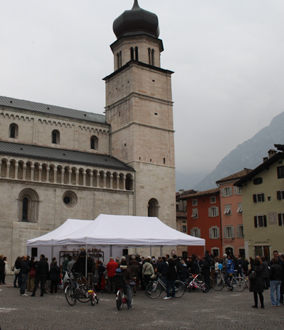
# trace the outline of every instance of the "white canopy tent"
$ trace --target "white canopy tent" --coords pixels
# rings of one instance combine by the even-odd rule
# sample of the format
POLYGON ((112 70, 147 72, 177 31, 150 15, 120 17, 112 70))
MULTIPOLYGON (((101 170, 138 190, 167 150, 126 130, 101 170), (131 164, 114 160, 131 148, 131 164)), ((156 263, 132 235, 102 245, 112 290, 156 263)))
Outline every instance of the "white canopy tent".
POLYGON ((48 233, 44 235, 27 241, 27 247, 49 246, 57 245, 55 242, 62 237, 63 237, 72 233, 90 224, 93 220, 83 220, 71 219, 67 219, 61 226, 51 232, 48 233))
POLYGON ((186 245, 205 246, 205 240, 200 238, 193 237, 178 231, 166 225, 156 217, 123 216, 117 215, 106 215, 102 214, 96 218, 96 219, 80 229, 72 233, 68 233, 65 237, 60 237, 54 241, 55 244, 60 245, 107 245, 130 246, 167 246, 186 245))
POLYGON ((166 225, 156 217, 123 216, 117 215, 109 215, 101 214, 94 220, 77 220, 69 219, 58 228, 51 232, 42 236, 27 241, 28 250, 35 246, 42 249, 45 247, 51 247, 53 257, 53 247, 60 248, 64 246, 83 246, 87 248, 92 246, 99 247, 107 246, 111 248, 108 254, 112 255, 112 247, 121 247, 158 246, 162 249, 163 246, 176 246, 181 245, 188 246, 205 246, 205 240, 182 233, 166 225))

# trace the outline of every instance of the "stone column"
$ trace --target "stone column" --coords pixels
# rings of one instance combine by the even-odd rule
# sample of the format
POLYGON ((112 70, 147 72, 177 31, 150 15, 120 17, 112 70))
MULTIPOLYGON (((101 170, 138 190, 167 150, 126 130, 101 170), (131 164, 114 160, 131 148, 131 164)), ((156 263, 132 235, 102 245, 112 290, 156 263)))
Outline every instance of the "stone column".
POLYGON ((23 180, 27 179, 26 178, 26 169, 27 165, 25 163, 23 166, 23 180))
MULTIPOLYGON (((18 179, 18 169, 19 165, 16 161, 15 166, 15 179, 18 179)), ((1 168, 0 169, 0 174, 1 172, 1 168)), ((0 165, 1 166, 1 163, 0 165)))
POLYGON ((79 185, 79 171, 80 170, 76 169, 76 185, 79 185))
POLYGON ((33 165, 31 165, 31 181, 34 181, 34 170, 35 166, 33 165))
POLYGON ((86 186, 86 171, 84 168, 83 173, 83 186, 86 186))
POLYGON ((123 190, 126 190, 126 176, 124 176, 123 179, 123 190))
POLYGON ((113 189, 113 176, 111 173, 110 178, 110 189, 113 189))
POLYGON ((119 181, 120 177, 121 176, 117 175, 117 190, 121 189, 119 187, 119 181))
POLYGON ((54 167, 54 181, 52 182, 57 183, 57 170, 58 172, 57 167, 54 167))
POLYGON ((68 176, 69 182, 67 183, 71 185, 72 183, 72 169, 68 169, 68 176))
POLYGON ((90 187, 93 187, 93 175, 94 177, 92 170, 90 173, 90 187))
POLYGON ((103 176, 103 188, 106 188, 106 174, 104 171, 103 176))
POLYGON ((7 161, 7 166, 6 177, 9 178, 10 176, 10 161, 7 161))
POLYGON ((39 182, 41 182, 42 178, 42 167, 43 166, 39 165, 39 182))
POLYGON ((46 172, 46 182, 49 182, 49 177, 50 169, 49 165, 47 165, 46 172))

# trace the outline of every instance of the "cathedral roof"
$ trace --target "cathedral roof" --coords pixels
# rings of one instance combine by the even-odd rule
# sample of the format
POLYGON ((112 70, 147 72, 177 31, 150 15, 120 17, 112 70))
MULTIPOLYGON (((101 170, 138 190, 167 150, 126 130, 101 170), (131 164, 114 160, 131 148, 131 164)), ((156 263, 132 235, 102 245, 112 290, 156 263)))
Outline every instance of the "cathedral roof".
POLYGON ((115 34, 118 39, 124 36, 138 35, 145 34, 157 38, 159 37, 159 24, 157 15, 151 12, 145 10, 139 7, 138 0, 135 0, 132 10, 127 10, 123 13, 114 21, 113 26, 113 30, 115 34))
POLYGON ((71 119, 74 119, 106 124, 105 115, 88 112, 67 108, 51 105, 34 102, 23 100, 16 99, 8 97, 0 96, 0 106, 11 107, 9 108, 14 108, 36 112, 40 113, 64 117, 71 119))
POLYGON ((67 163, 86 165, 97 167, 107 168, 130 171, 134 171, 134 169, 124 163, 113 157, 105 155, 99 154, 89 153, 70 150, 45 147, 23 144, 0 141, 0 154, 22 157, 26 157, 36 159, 40 159, 49 160, 67 163))

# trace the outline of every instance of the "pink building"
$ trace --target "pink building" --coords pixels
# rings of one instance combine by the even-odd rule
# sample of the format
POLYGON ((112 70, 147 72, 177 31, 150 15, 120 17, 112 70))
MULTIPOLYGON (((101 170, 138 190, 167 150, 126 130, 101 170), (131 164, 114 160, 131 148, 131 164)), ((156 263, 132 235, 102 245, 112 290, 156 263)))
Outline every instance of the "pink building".
POLYGON ((221 216, 222 236, 221 234, 223 254, 228 254, 232 253, 235 255, 240 255, 241 257, 245 257, 244 237, 243 230, 242 203, 241 188, 234 186, 234 183, 242 178, 252 171, 249 169, 245 169, 241 171, 229 176, 219 180, 215 183, 220 187, 220 202, 221 216))

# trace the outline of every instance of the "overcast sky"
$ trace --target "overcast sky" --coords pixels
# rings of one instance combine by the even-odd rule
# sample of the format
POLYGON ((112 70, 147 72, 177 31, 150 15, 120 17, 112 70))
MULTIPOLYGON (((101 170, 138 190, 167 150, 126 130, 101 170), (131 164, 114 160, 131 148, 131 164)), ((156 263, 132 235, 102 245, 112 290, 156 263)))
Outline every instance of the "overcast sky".
MULTIPOLYGON (((239 144, 250 138, 262 128, 268 125, 274 116, 284 111, 284 41, 284 0, 139 0, 140 7, 158 14, 161 32, 160 37, 163 41, 165 50, 162 54, 162 67, 174 71, 172 83, 174 104, 176 167, 177 171, 185 174, 184 186, 179 188, 189 189, 207 174, 211 172, 224 157, 239 144)), ((102 78, 113 72, 113 58, 109 45, 116 40, 112 30, 113 21, 125 10, 132 8, 133 0, 50 0, 46 1, 34 0, 0 0, 0 95, 99 113, 103 113, 105 102, 105 87, 102 78)))

